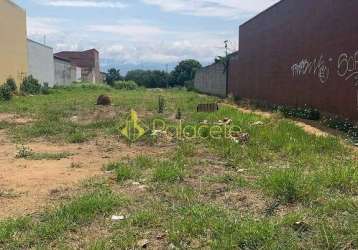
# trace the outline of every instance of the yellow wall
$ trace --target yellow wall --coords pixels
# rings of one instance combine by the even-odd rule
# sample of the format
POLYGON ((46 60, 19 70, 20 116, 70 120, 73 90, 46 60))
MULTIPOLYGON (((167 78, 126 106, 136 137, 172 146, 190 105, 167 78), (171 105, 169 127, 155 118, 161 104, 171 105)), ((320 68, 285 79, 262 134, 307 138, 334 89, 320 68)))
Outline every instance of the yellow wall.
POLYGON ((27 51, 26 28, 26 15, 25 11, 13 3, 9 0, 0 0, 0 86, 9 77, 15 78, 17 85, 26 74, 28 69, 27 60, 27 51))

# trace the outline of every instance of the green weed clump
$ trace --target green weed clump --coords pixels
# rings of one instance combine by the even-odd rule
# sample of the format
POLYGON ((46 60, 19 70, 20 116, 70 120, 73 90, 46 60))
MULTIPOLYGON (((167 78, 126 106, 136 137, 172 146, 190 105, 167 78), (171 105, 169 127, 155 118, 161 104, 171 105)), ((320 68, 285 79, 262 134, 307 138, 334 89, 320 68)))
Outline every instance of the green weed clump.
POLYGON ((317 179, 321 179, 321 184, 329 190, 337 191, 344 194, 354 194, 358 189, 358 163, 347 162, 343 164, 337 164, 329 166, 326 168, 322 169, 316 173, 317 179))
POLYGON ((120 164, 115 170, 117 178, 117 181, 120 183, 122 183, 127 180, 131 180, 135 179, 138 175, 139 174, 137 170, 133 168, 129 165, 125 164, 120 164))
POLYGON ((125 200, 119 197, 110 191, 104 188, 100 188, 98 189, 75 198, 69 202, 65 203, 54 210, 51 210, 41 215, 40 216, 39 220, 26 217, 14 220, 13 219, 2 221, 0 221, 0 244, 6 249, 42 248, 49 242, 62 237, 65 233, 90 224, 97 216, 107 216, 115 208, 125 203, 125 200))
POLYGON ((39 84, 38 80, 34 78, 34 77, 30 75, 30 76, 24 78, 23 81, 20 86, 20 91, 24 94, 26 94, 37 95, 41 93, 41 84, 39 84))
POLYGON ((164 113, 165 107, 166 103, 165 105, 165 99, 161 96, 159 96, 158 99, 158 113, 164 113))
POLYGON ((79 129, 75 129, 73 132, 68 135, 67 140, 69 143, 73 143, 77 144, 86 142, 87 141, 88 141, 91 136, 83 130, 79 129))
POLYGON ((157 182, 168 183, 173 183, 182 181, 184 178, 185 172, 183 163, 179 162, 171 161, 160 161, 154 171, 153 176, 153 181, 157 182))
POLYGON ((26 146, 23 145, 19 147, 17 151, 16 158, 22 158, 30 160, 60 160, 64 158, 68 158, 68 157, 73 155, 72 153, 66 152, 35 152, 30 148, 26 146))
POLYGON ((10 101, 12 97, 12 91, 10 87, 4 84, 5 85, 0 86, 0 100, 5 101, 10 101))
POLYGON ((270 175, 262 177, 262 185, 265 191, 272 195, 275 198, 284 203, 292 203, 296 202, 301 201, 308 198, 308 196, 313 195, 312 193, 307 193, 306 191, 307 185, 309 185, 308 181, 302 172, 298 170, 294 169, 286 169, 284 170, 276 170, 269 174, 270 175))
MULTIPOLYGON (((278 227, 274 224, 264 220, 255 220, 248 218, 227 214, 223 209, 209 205, 197 204, 177 208, 171 212, 171 225, 169 234, 170 240, 174 245, 180 248, 189 248, 193 247, 197 248, 220 249, 276 249, 274 244, 276 240, 284 242, 290 237, 285 233, 281 232, 278 227), (196 242, 196 246, 191 246, 192 242, 196 242)), ((294 245, 293 240, 290 245, 294 245)))
POLYGON ((115 89, 124 90, 134 90, 138 89, 138 87, 137 83, 131 80, 127 81, 116 81, 113 86, 115 89))
POLYGON ((321 116, 319 110, 308 106, 300 107, 294 107, 282 106, 278 106, 277 109, 280 112, 284 114, 284 116, 289 117, 293 117, 305 119, 310 120, 319 120, 321 116))
POLYGON ((10 89, 12 93, 15 93, 17 90, 17 86, 15 80, 12 78, 8 78, 5 83, 4 86, 6 86, 10 89))

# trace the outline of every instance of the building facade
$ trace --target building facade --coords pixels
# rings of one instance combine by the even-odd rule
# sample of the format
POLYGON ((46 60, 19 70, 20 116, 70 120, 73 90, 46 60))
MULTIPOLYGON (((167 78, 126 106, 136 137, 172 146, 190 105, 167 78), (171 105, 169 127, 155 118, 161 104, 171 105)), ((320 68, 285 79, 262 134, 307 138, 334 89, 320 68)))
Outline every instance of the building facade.
POLYGON ((72 65, 70 61, 64 58, 55 55, 53 58, 54 62, 54 82, 56 86, 64 86, 72 84, 72 83, 77 81, 77 78, 78 70, 76 66, 72 65))
POLYGON ((335 0, 283 0, 240 26, 240 48, 239 59, 235 69, 238 75, 230 82, 231 90, 228 91, 240 97, 263 101, 273 104, 278 104, 302 107, 308 105, 328 113, 334 114, 357 121, 358 115, 358 1, 352 0, 339 1, 335 0))
POLYGON ((38 80, 41 84, 48 83, 49 87, 53 87, 55 83, 54 76, 54 65, 53 50, 52 48, 29 39, 27 40, 28 54, 28 74, 31 75, 38 80))
POLYGON ((226 97, 231 94, 235 86, 231 86, 231 91, 230 93, 229 82, 233 83, 237 77, 237 69, 236 69, 238 61, 239 52, 237 51, 228 55, 227 65, 225 67, 225 62, 217 62, 201 69, 197 71, 195 76, 194 83, 194 88, 200 92, 221 97, 226 97))
POLYGON ((26 75, 28 71, 27 46, 26 33, 26 12, 15 4, 9 0, 0 0, 0 32, 1 36, 0 43, 1 54, 0 59, 0 84, 4 83, 8 77, 12 77, 18 85, 26 75))
POLYGON ((99 52, 95 49, 90 49, 92 50, 81 51, 83 52, 69 51, 65 51, 54 54, 69 61, 74 65, 77 67, 81 68, 81 80, 94 83, 99 82, 97 83, 102 82, 102 78, 100 73, 99 56, 99 52))
POLYGON ((227 77, 227 73, 225 69, 224 63, 218 62, 211 65, 202 68, 197 71, 195 75, 194 84, 195 89, 202 93, 223 97, 226 97, 227 92, 226 87, 227 77))

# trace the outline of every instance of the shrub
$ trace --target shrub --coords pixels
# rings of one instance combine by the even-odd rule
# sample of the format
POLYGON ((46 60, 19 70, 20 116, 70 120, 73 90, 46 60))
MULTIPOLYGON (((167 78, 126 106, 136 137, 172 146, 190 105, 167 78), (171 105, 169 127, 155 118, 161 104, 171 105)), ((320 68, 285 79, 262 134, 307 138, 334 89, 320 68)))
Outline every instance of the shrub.
POLYGON ((188 91, 193 91, 195 90, 194 81, 195 80, 188 80, 187 82, 186 80, 184 85, 188 91))
POLYGON ((347 136, 351 139, 354 144, 358 143, 358 125, 351 121, 347 119, 343 119, 337 116, 333 117, 328 117, 328 116, 323 118, 323 124, 331 128, 336 129, 343 132, 347 134, 347 136))
POLYGON ((158 113, 164 113, 165 105, 165 99, 161 96, 159 96, 158 99, 158 113))
POLYGON ((30 94, 34 95, 42 93, 41 92, 41 86, 38 81, 38 80, 34 78, 34 77, 30 75, 30 76, 24 78, 24 79, 20 87, 20 91, 25 94, 30 94))
POLYGON ((7 101, 11 100, 12 96, 12 92, 10 87, 7 85, 5 84, 0 87, 0 100, 7 101))
POLYGON ((49 93, 49 85, 46 81, 41 88, 41 93, 45 95, 48 95, 49 93))
POLYGON ((109 96, 104 95, 100 95, 97 99, 97 105, 107 106, 111 105, 111 100, 109 96))
POLYGON ((8 78, 5 83, 4 85, 9 87, 12 93, 16 92, 17 90, 17 86, 15 80, 11 78, 8 78))
POLYGON ((293 117, 305 119, 310 120, 319 120, 320 118, 320 113, 318 110, 308 106, 300 107, 294 107, 282 106, 278 106, 277 109, 280 112, 286 117, 293 117))
POLYGON ((131 80, 127 81, 116 81, 113 86, 114 88, 124 90, 136 90, 138 87, 137 83, 131 80))

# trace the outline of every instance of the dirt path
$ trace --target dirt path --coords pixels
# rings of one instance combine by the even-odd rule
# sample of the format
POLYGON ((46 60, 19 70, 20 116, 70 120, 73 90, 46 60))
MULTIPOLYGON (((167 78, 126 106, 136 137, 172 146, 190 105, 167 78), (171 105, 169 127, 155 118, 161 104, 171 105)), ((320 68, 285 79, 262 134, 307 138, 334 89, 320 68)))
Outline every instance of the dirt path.
MULTIPOLYGON (((305 132, 318 136, 322 136, 337 135, 339 134, 339 132, 333 129, 332 129, 325 127, 318 122, 299 119, 295 119, 297 120, 293 120, 297 125, 305 130, 305 132)), ((241 107, 234 105, 225 103, 224 105, 229 106, 235 108, 244 113, 252 113, 265 117, 265 118, 269 118, 275 115, 274 113, 265 111, 256 110, 252 110, 247 108, 241 107)))
POLYGON ((31 143, 25 146, 29 147, 35 152, 65 152, 74 153, 71 157, 59 160, 29 160, 16 158, 17 149, 15 144, 11 143, 7 136, 5 131, 0 131, 0 201, 1 207, 0 214, 0 218, 12 217, 24 215, 33 213, 48 205, 52 198, 60 193, 64 190, 69 190, 76 187, 79 182, 94 176, 105 174, 103 170, 103 165, 107 163, 141 154, 157 154, 163 152, 163 148, 144 146, 135 146, 129 147, 128 145, 110 137, 82 144, 69 144, 57 145, 44 142, 31 143))

